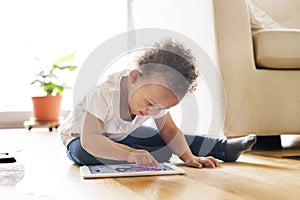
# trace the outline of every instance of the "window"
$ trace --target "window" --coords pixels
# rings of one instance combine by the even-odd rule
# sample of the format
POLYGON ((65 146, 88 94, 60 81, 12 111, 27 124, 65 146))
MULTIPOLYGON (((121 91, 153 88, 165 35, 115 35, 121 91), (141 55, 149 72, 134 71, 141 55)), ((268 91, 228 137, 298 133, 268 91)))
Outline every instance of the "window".
MULTIPOLYGON (((104 41, 115 35, 127 30, 127 2, 123 0, 111 0, 107 1, 89 0, 51 0, 46 1, 32 0, 10 0, 10 1, 0 1, 0 15, 1 27, 0 44, 1 64, 0 83, 1 87, 0 110, 0 128, 6 120, 11 122, 20 116, 25 117, 24 112, 28 113, 26 116, 31 114, 32 107, 31 96, 40 94, 36 88, 30 84, 36 74, 44 67, 48 67, 54 59, 71 53, 76 51, 76 56, 70 63, 80 66, 88 55, 93 50, 104 41), (7 119, 13 111, 12 119, 7 119)), ((62 109, 67 110, 71 108, 72 96, 72 91, 66 91, 64 94, 62 109)), ((75 82, 77 70, 73 76, 67 75, 65 81, 68 85, 72 86, 75 82)))
MULTIPOLYGON (((0 128, 9 127, 22 127, 23 121, 30 117, 32 108, 31 96, 40 95, 39 90, 35 87, 31 86, 30 82, 34 79, 34 75, 40 71, 42 67, 48 66, 54 59, 76 51, 76 58, 69 62, 80 67, 90 52, 103 42, 116 35, 132 28, 134 22, 135 28, 160 28, 172 30, 190 37, 206 50, 216 62, 211 3, 210 1, 188 0, 184 1, 180 0, 109 0, 105 1, 95 0, 11 0, 9 1, 0 1, 0 23, 1 27, 0 38, 0 59, 1 63, 0 84, 1 97, 0 102, 0 128)), ((212 118, 212 106, 208 89, 201 83, 196 97, 200 99, 199 108, 200 132, 207 132, 212 118)), ((72 90, 66 90, 63 95, 62 110, 69 110, 72 105, 72 90)), ((78 70, 71 76, 66 76, 65 80, 68 85, 73 86, 78 70)), ((175 122, 181 122, 180 113, 174 116, 175 122)), ((176 113, 182 109, 178 107, 176 113)))

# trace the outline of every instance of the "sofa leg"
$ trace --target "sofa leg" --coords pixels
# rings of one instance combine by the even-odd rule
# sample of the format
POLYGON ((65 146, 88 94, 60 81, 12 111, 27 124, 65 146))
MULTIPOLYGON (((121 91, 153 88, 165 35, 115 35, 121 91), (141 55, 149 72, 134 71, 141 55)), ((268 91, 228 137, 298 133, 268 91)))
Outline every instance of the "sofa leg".
POLYGON ((257 136, 257 140, 256 144, 252 147, 252 150, 281 150, 282 148, 281 142, 281 138, 280 135, 275 135, 277 136, 257 136))

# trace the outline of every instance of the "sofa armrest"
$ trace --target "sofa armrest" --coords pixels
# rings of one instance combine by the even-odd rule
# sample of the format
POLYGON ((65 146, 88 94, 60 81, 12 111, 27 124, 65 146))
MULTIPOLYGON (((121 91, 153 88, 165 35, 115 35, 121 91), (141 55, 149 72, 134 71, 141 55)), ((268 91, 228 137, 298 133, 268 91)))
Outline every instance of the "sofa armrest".
POLYGON ((271 30, 263 30, 259 31, 253 36, 255 55, 256 64, 259 68, 278 69, 300 69, 300 29, 275 29, 271 30))
POLYGON ((255 64, 254 59, 252 38, 250 20, 248 9, 247 0, 227 0, 225 4, 223 1, 217 0, 213 0, 213 4, 215 28, 215 34, 217 50, 217 54, 219 63, 218 64, 221 72, 223 76, 237 74, 241 75, 244 74, 251 73, 251 70, 255 70, 255 64))
POLYGON ((218 62, 217 64, 223 79, 226 92, 227 106, 226 104, 227 110, 237 110, 248 90, 248 89, 257 70, 255 66, 251 28, 247 0, 226 0, 226 2, 218 0, 213 0, 214 22, 217 54, 218 62))

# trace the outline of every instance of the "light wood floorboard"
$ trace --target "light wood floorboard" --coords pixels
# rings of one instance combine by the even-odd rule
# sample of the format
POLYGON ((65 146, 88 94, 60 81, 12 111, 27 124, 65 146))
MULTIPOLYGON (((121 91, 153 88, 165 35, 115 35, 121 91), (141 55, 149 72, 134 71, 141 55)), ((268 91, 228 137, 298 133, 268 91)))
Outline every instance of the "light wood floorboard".
POLYGON ((0 199, 26 199, 64 199, 81 200, 86 199, 90 200, 97 199, 198 199, 290 199, 300 199, 300 161, 281 158, 282 155, 300 155, 300 150, 269 151, 244 153, 236 163, 221 163, 221 167, 214 169, 196 169, 183 166, 176 157, 172 160, 187 171, 187 175, 158 176, 144 177, 89 179, 85 180, 80 177, 78 166, 69 161, 65 153, 65 148, 61 143, 58 135, 55 131, 50 134, 47 129, 33 129, 30 133, 25 129, 4 129, 0 131, 0 152, 8 152, 13 154, 17 160, 17 163, 5 164, 0 164, 0 199))

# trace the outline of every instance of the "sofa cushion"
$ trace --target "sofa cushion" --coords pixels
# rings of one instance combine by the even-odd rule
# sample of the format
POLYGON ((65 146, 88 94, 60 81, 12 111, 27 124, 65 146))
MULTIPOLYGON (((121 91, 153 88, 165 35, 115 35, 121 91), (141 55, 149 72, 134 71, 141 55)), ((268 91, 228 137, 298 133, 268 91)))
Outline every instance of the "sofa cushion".
POLYGON ((248 1, 248 7, 252 34, 255 34, 257 31, 265 29, 278 29, 285 28, 275 21, 265 12, 258 7, 253 3, 250 1, 248 1))
POLYGON ((253 35, 254 49, 256 65, 258 68, 281 69, 300 69, 300 29, 275 29, 273 30, 261 30, 257 32, 253 35))
POLYGON ((298 0, 246 0, 256 7, 254 9, 255 15, 262 16, 262 11, 266 14, 268 18, 270 18, 277 23, 286 28, 296 29, 300 29, 300 1, 298 0))

